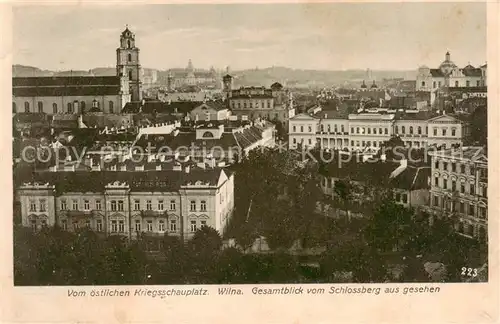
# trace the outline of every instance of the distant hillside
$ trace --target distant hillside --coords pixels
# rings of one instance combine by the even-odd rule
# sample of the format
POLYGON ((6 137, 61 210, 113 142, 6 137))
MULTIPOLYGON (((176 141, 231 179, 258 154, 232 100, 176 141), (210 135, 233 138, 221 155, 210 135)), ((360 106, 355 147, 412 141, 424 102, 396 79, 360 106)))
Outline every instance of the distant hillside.
MULTIPOLYGON (((269 85, 276 81, 285 82, 290 85, 333 85, 342 84, 346 82, 361 81, 366 78, 366 70, 360 70, 330 71, 292 69, 284 67, 274 67, 270 68, 235 71, 232 73, 235 77, 235 85, 269 85)), ((388 71, 390 70, 380 71, 372 70, 371 72, 373 79, 380 80, 394 78, 415 79, 416 75, 416 71, 388 71)))
MULTIPOLYGON (((285 67, 272 67, 260 69, 250 69, 230 72, 235 78, 234 83, 236 87, 240 86, 261 85, 268 86, 277 81, 284 83, 289 86, 331 86, 343 84, 360 84, 366 77, 366 71, 361 69, 357 70, 331 71, 323 70, 311 70, 293 69, 285 67)), ((116 75, 116 67, 99 67, 86 71, 64 71, 56 72, 44 70, 35 67, 18 65, 13 65, 12 70, 13 76, 24 77, 64 75, 83 75, 106 76, 116 75)), ((385 79, 401 78, 407 80, 415 80, 416 76, 416 70, 401 71, 379 70, 371 70, 372 78, 378 81, 385 79)), ((158 80, 165 84, 168 71, 162 70, 158 70, 158 80)), ((149 75, 153 69, 148 68, 144 68, 145 75, 149 75)), ((184 68, 174 69, 173 67, 172 71, 184 71, 184 68)))
POLYGON ((51 76, 54 74, 52 71, 42 70, 38 68, 30 66, 18 65, 13 65, 12 68, 12 76, 15 77, 26 77, 47 76, 51 76))

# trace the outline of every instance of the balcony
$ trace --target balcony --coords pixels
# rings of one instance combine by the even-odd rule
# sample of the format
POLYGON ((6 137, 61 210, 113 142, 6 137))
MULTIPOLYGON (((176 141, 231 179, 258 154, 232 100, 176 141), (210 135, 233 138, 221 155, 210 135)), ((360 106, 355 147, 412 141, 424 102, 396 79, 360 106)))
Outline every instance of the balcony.
POLYGON ((165 211, 145 210, 141 210, 140 214, 141 214, 142 217, 165 217, 167 216, 167 212, 165 211))
POLYGON ((98 213, 98 211, 94 210, 68 210, 62 213, 65 213, 67 217, 76 218, 80 218, 93 217, 97 215, 98 213))

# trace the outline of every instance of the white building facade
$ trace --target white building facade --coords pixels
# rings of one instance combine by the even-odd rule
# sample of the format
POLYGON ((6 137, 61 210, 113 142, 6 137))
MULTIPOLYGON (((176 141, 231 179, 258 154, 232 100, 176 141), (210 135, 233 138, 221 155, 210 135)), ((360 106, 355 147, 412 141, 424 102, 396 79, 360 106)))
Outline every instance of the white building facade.
POLYGON ((399 136, 408 147, 421 148, 427 146, 440 146, 449 147, 462 144, 462 122, 450 115, 440 115, 429 118, 428 114, 413 113, 404 115, 372 113, 349 114, 348 116, 333 116, 328 112, 320 112, 314 115, 300 114, 290 119, 289 128, 289 148, 294 149, 301 147, 312 148, 316 146, 330 149, 354 151, 363 151, 367 149, 377 150, 386 141, 395 136, 399 136))
POLYGON ((53 180, 24 183, 16 189, 21 203, 21 211, 22 225, 36 230, 46 226, 59 225, 63 230, 74 231, 85 227, 107 235, 122 235, 133 239, 142 233, 153 236, 174 235, 189 238, 202 226, 211 226, 222 235, 234 208, 234 175, 221 169, 199 170, 185 170, 179 171, 109 172, 105 175, 101 172, 68 172, 46 173, 53 180), (64 183, 71 180, 75 183, 96 179, 101 176, 105 179, 101 182, 97 181, 85 188, 72 187, 64 183), (110 180, 114 178, 123 179, 114 181, 110 180))

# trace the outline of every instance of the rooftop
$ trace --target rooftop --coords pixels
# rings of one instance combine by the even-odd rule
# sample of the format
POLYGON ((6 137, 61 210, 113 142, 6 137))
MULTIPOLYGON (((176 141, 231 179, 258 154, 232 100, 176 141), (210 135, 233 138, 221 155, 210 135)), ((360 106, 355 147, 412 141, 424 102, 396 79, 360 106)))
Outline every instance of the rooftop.
POLYGON ((181 186, 198 183, 202 185, 217 186, 220 178, 224 173, 223 169, 217 168, 211 169, 193 169, 188 172, 171 170, 165 171, 103 171, 87 172, 83 171, 69 172, 44 172, 26 173, 15 178, 18 186, 24 183, 48 183, 56 186, 57 193, 70 192, 104 192, 106 185, 117 182, 129 184, 131 191, 145 191, 168 192, 180 190, 181 186))

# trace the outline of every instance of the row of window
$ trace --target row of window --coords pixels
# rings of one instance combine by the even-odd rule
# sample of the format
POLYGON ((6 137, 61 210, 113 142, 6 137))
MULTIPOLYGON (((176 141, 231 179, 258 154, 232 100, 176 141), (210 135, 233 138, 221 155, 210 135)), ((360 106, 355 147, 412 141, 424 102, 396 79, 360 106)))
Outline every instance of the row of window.
MULTIPOLYGON (((443 161, 444 162, 436 161, 434 163, 435 169, 440 170, 446 171, 457 172, 457 164, 452 162, 450 163, 443 161)), ((466 165, 464 164, 459 164, 459 169, 458 173, 465 174, 463 175, 467 174, 466 171, 466 165)), ((469 174, 473 176, 475 175, 475 168, 471 166, 470 168, 469 166, 469 174)), ((486 171, 485 169, 483 172, 484 175, 484 171, 486 171)), ((485 174, 487 177, 487 171, 486 174, 485 174)))
MULTIPOLYGON (((95 230, 99 232, 103 232, 103 223, 101 219, 97 219, 96 221, 95 230)), ((61 221, 61 227, 64 231, 68 229, 68 221, 65 219, 61 221)), ((72 226, 73 224, 73 229, 76 230, 80 228, 80 222, 76 221, 73 221, 72 226)), ((91 221, 92 220, 89 219, 85 220, 85 227, 90 228, 91 226, 91 221)), ((125 228, 125 224, 123 220, 121 220, 120 223, 120 228, 124 230, 121 231, 124 232, 125 228)))
MULTIPOLYGON (((125 233, 125 220, 110 220, 110 233, 125 233)), ((198 220, 190 220, 190 230, 192 233, 196 232, 198 228, 202 228, 203 226, 207 226, 206 220, 200 220, 198 225, 198 220)), ((166 232, 166 221, 162 219, 157 221, 157 228, 159 232, 166 232)), ((178 227, 176 218, 169 221, 169 231, 173 232, 177 232, 178 227)), ((99 232, 103 232, 103 223, 101 219, 97 219, 96 222, 95 230, 99 232)), ((142 231, 142 224, 141 220, 135 220, 134 230, 138 232, 142 231)), ((146 223, 146 228, 144 229, 148 232, 153 232, 153 221, 149 219, 146 223)), ((68 228, 68 221, 65 219, 61 221, 61 225, 62 229, 67 230, 68 228)), ((74 220, 72 224, 74 230, 80 229, 80 222, 74 220)), ((31 228, 36 229, 37 225, 36 220, 31 220, 31 228)), ((85 221, 85 227, 89 228, 91 227, 91 223, 90 219, 85 221)), ((46 226, 47 224, 46 220, 42 220, 42 226, 46 226)))
POLYGON ((29 203, 29 211, 32 212, 46 212, 47 210, 47 200, 45 199, 39 199, 38 203, 37 205, 37 201, 33 199, 31 199, 29 203))
MULTIPOLYGON (((124 211, 124 200, 110 200, 110 207, 111 211, 124 211)), ((199 211, 207 211, 207 204, 206 200, 200 200, 199 211)), ((190 200, 190 211, 197 211, 197 200, 190 200)), ((79 200, 73 198, 72 203, 72 210, 79 210, 79 200)), ((134 210, 141 210, 141 201, 138 199, 134 199, 134 210)), ((165 206, 164 205, 164 200, 158 200, 157 205, 157 210, 163 211, 165 206)), ((60 200, 60 210, 67 210, 68 208, 66 200, 60 200)), ((173 211, 176 210, 176 201, 170 199, 169 210, 173 211)), ((146 210, 153 210, 153 205, 152 200, 146 200, 146 210)), ((90 210, 90 200, 84 200, 83 206, 83 210, 90 210)), ((95 210, 102 210, 101 200, 95 200, 95 210)), ((46 211, 45 210, 45 206, 46 202, 44 198, 43 200, 40 201, 40 211, 46 211), (43 210, 42 209, 42 201, 43 201, 43 210)), ((36 211, 36 202, 32 201, 30 204, 30 211, 36 211)), ((223 202, 223 197, 221 194, 221 202, 223 202)))
MULTIPOLYGON (((399 131, 401 131, 401 134, 406 134, 406 128, 405 126, 401 126, 400 128, 397 126, 395 126, 395 133, 399 135, 399 131)), ((423 130, 421 126, 417 126, 419 127, 416 127, 416 134, 421 135, 423 130)), ((414 128, 413 126, 409 126, 409 133, 407 134, 414 134, 414 128)), ((425 127, 425 133, 423 134, 427 134, 428 130, 428 127, 425 127)))
MULTIPOLYGON (((164 232, 166 231, 165 227, 166 225, 165 220, 161 219, 157 221, 158 226, 157 227, 159 232, 164 232)), ((177 230, 177 221, 176 219, 172 219, 171 221, 170 219, 170 226, 169 230, 172 232, 176 232, 177 230)), ((137 219, 135 221, 135 226, 134 228, 136 232, 140 232, 142 229, 142 224, 141 220, 137 219)), ((146 231, 151 232, 153 231, 153 221, 151 220, 147 220, 146 225, 146 231)))
POLYGON ((456 230, 460 233, 473 237, 477 235, 479 239, 483 239, 486 238, 486 230, 484 226, 478 226, 478 230, 476 234, 474 231, 474 225, 466 223, 467 222, 458 222, 456 230))
MULTIPOLYGON (((258 107, 271 109, 272 107, 271 101, 269 99, 266 103, 266 101, 256 101, 255 104, 255 108, 260 108, 258 107)), ((247 101, 243 101, 243 106, 241 102, 232 101, 231 104, 231 106, 233 109, 238 108, 247 108, 247 101)), ((249 101, 248 104, 248 108, 254 108, 253 101, 249 101)))
MULTIPOLYGON (((474 205, 469 203, 449 201, 438 196, 433 196, 433 200, 432 203, 434 207, 442 208, 451 212, 457 212, 461 214, 466 214, 470 216, 476 216, 476 209, 474 205)), ((487 215, 487 208, 482 206, 477 206, 477 217, 484 219, 486 219, 487 215)))
MULTIPOLYGON (((441 87, 442 84, 441 81, 435 82, 437 81, 433 81, 433 88, 441 87)), ((470 80, 466 80, 466 87, 470 87, 471 85, 471 84, 470 80)), ((481 86, 481 82, 480 80, 476 80, 476 85, 477 87, 481 86)), ((459 87, 460 85, 459 81, 455 81, 454 84, 455 87, 459 87)), ((422 87, 424 87, 426 86, 426 82, 424 81, 422 81, 421 84, 422 87)))
MULTIPOLYGON (((351 127, 351 134, 355 134, 353 133, 360 134, 372 134, 377 135, 377 128, 363 127, 355 127, 357 128, 351 127)), ((380 135, 384 134, 387 135, 389 131, 388 128, 378 128, 378 134, 380 135)))
MULTIPOLYGON (((79 102, 75 101, 71 103, 67 103, 67 108, 66 113, 74 113, 79 111, 79 107, 83 111, 86 107, 86 103, 83 101, 79 102)), ((44 104, 40 100, 37 104, 37 113, 44 113, 44 104)), ((24 112, 27 113, 31 112, 30 104, 27 100, 24 104, 24 112)), ((113 100, 108 102, 109 112, 114 114, 114 104, 113 100)), ((59 113, 58 107, 57 103, 52 103, 52 113, 55 114, 59 113)), ((92 108, 95 108, 99 109, 99 103, 97 100, 93 100, 92 104, 92 108)), ((13 101, 13 114, 18 112, 16 103, 13 101)))
MULTIPOLYGON (((469 183, 468 187, 468 191, 467 193, 471 195, 475 195, 476 194, 476 188, 474 184, 469 183)), ((486 198, 487 196, 487 187, 483 187, 481 191, 477 193, 486 198)), ((453 191, 457 191, 457 181, 453 180, 451 182, 451 188, 449 188, 453 191)), ((464 183, 460 183, 460 193, 465 194, 466 192, 466 186, 464 183)), ((448 182, 443 179, 442 184, 442 188, 446 190, 448 189, 448 182)), ((434 184, 436 187, 440 187, 439 181, 439 177, 435 177, 434 184)))

